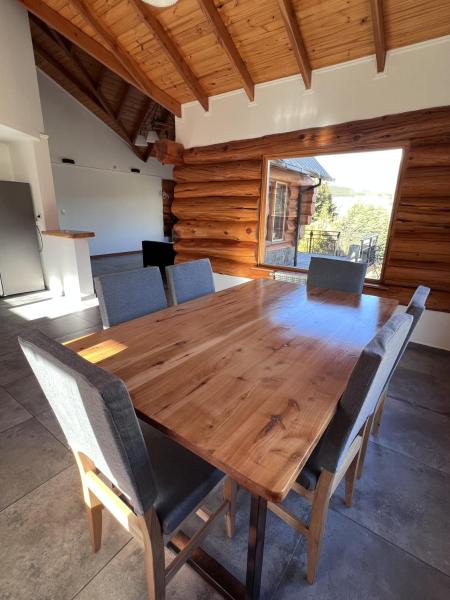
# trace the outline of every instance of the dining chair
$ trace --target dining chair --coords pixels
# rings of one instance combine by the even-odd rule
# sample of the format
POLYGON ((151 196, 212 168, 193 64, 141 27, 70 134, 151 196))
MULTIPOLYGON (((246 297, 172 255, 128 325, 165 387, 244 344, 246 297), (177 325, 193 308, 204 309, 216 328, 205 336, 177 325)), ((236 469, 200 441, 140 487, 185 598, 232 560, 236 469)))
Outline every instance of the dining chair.
POLYGON ((305 498, 311 503, 311 514, 309 524, 304 523, 282 505, 269 502, 268 508, 307 539, 307 580, 311 585, 315 581, 330 499, 340 482, 345 476, 345 505, 351 506, 362 441, 377 402, 410 329, 413 319, 412 315, 402 314, 393 316, 367 345, 360 356, 338 405, 336 413, 293 486, 292 490, 305 498))
POLYGON ((131 320, 162 309, 167 308, 167 301, 160 271, 158 267, 148 267, 101 275, 94 279, 95 289, 98 297, 100 312, 104 329, 116 324, 131 320))
POLYGON ((32 331, 19 338, 19 343, 51 406, 73 452, 78 466, 93 552, 99 551, 102 535, 102 508, 108 509, 118 522, 143 544, 149 600, 163 600, 167 584, 186 561, 208 532, 211 525, 221 515, 226 514, 228 536, 233 534, 233 518, 235 506, 235 487, 227 478, 224 490, 224 500, 213 513, 199 508, 204 499, 224 478, 224 474, 149 425, 140 422, 137 418, 127 390, 122 380, 85 360, 69 349, 50 339, 39 331, 32 331), (171 537, 185 519, 196 511, 205 522, 171 563, 165 568, 163 536, 171 537))
POLYGON ((367 269, 367 262, 359 262, 359 263, 336 257, 329 258, 323 257, 311 257, 308 271, 307 284, 308 288, 314 287, 331 289, 350 293, 361 294, 363 290, 364 282, 367 269))
POLYGON ((167 283, 171 300, 174 305, 180 304, 215 292, 214 280, 210 260, 206 258, 188 262, 180 263, 166 267, 167 283))
POLYGON ((415 291, 406 309, 406 313, 412 315, 413 319, 413 323, 399 355, 395 363, 388 381, 381 395, 376 409, 374 415, 372 430, 374 434, 378 433, 380 428, 382 415, 387 395, 387 389, 391 379, 405 351, 413 332, 421 318, 426 306, 426 302, 430 293, 430 288, 422 285, 419 285, 415 291))

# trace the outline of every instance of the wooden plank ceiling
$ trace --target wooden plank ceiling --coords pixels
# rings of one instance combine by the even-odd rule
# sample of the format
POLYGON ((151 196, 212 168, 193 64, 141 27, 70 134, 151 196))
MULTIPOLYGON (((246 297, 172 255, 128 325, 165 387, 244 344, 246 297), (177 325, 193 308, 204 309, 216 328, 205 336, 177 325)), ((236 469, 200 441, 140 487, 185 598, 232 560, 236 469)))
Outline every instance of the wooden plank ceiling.
MULTIPOLYGON (((181 104, 197 99, 206 110, 209 96, 242 88, 253 99, 255 84, 300 73, 307 88, 311 86, 311 70, 375 54, 379 71, 384 70, 386 50, 450 34, 450 2, 439 0, 357 0, 180 0, 173 6, 162 10, 153 8, 139 0, 18 0, 26 8, 121 77, 176 115, 181 115, 181 104)), ((112 85, 112 73, 108 72, 108 85, 112 85)), ((81 55, 85 64, 89 63, 85 54, 81 55)))
POLYGON ((126 81, 33 15, 30 16, 30 24, 36 63, 39 68, 118 134, 141 160, 146 161, 152 150, 152 143, 145 147, 139 147, 134 144, 137 135, 142 132, 145 136, 150 129, 156 131, 160 138, 174 139, 174 119, 173 114, 126 81))

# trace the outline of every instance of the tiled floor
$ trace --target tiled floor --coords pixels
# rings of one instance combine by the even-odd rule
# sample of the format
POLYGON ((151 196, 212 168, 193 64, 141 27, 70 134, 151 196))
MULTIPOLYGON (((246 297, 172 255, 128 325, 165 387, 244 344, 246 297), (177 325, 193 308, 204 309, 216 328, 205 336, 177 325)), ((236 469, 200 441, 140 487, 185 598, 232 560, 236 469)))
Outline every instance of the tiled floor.
MULTIPOLYGON (((272 599, 442 599, 450 597, 450 353, 410 345, 392 382, 379 436, 371 441, 363 478, 358 484, 353 508, 345 509, 340 489, 332 500, 317 582, 311 587, 305 581, 305 542, 272 514, 268 517, 263 583, 263 598, 272 599)), ((98 309, 92 301, 83 307, 50 300, 45 293, 0 300, 0 600, 144 600, 146 593, 141 548, 106 514, 103 546, 95 556, 90 550, 77 472, 63 436, 18 347, 17 335, 30 327, 37 327, 56 339, 67 339, 100 328, 98 309)), ((220 522, 203 546, 238 577, 244 578, 249 504, 246 494, 240 494, 236 537, 229 541, 220 522)), ((168 599, 207 600, 219 597, 188 567, 184 567, 168 587, 168 599)), ((99 259, 92 262, 95 274, 141 266, 139 254, 118 259, 99 259)), ((297 497, 289 496, 287 502, 292 511, 306 515, 306 507, 297 497)), ((219 489, 209 502, 216 502, 219 489)), ((194 518, 188 529, 196 524, 194 518)))

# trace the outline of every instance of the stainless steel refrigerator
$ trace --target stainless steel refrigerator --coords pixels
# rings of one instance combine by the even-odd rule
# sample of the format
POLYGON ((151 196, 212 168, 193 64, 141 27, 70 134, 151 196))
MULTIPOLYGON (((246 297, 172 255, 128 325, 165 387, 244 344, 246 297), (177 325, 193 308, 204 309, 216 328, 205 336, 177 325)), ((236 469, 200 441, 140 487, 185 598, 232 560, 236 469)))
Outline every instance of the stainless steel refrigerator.
POLYGON ((0 181, 0 296, 4 296, 45 289, 40 256, 40 249, 39 234, 35 220, 30 185, 26 183, 0 181))

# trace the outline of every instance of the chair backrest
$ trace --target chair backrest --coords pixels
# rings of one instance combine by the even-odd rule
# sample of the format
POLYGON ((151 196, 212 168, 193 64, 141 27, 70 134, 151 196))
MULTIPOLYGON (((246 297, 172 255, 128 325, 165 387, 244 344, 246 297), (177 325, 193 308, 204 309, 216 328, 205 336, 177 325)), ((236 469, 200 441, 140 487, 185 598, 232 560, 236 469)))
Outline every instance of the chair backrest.
POLYGON ((104 328, 149 314, 167 307, 167 303, 160 271, 157 267, 143 268, 102 275, 94 279, 95 287, 99 302, 99 307, 104 328))
POLYGON ((167 281, 170 296, 173 304, 180 304, 208 294, 214 293, 215 289, 213 275, 210 260, 206 258, 182 263, 166 267, 167 281))
POLYGON ((410 329, 395 363, 390 376, 385 387, 388 385, 405 351, 412 334, 420 319, 425 309, 426 301, 430 292, 430 288, 425 286, 419 285, 415 291, 405 312, 413 317, 413 321, 410 329))
POLYGON ((43 391, 49 402, 72 449, 84 454, 95 463, 96 467, 129 498, 135 511, 141 515, 153 504, 157 491, 149 456, 128 392, 123 381, 85 360, 69 349, 50 339, 39 331, 32 331, 19 338, 19 343, 43 391))
POLYGON ((362 294, 367 267, 367 263, 363 262, 357 263, 348 260, 337 258, 311 257, 308 273, 307 286, 312 287, 327 288, 350 293, 362 294))
POLYGON ((332 472, 337 470, 348 449, 366 421, 373 413, 399 354, 413 322, 413 316, 406 314, 399 314, 393 316, 367 345, 359 358, 339 403, 337 411, 314 453, 311 459, 313 465, 317 470, 326 469, 332 472))

